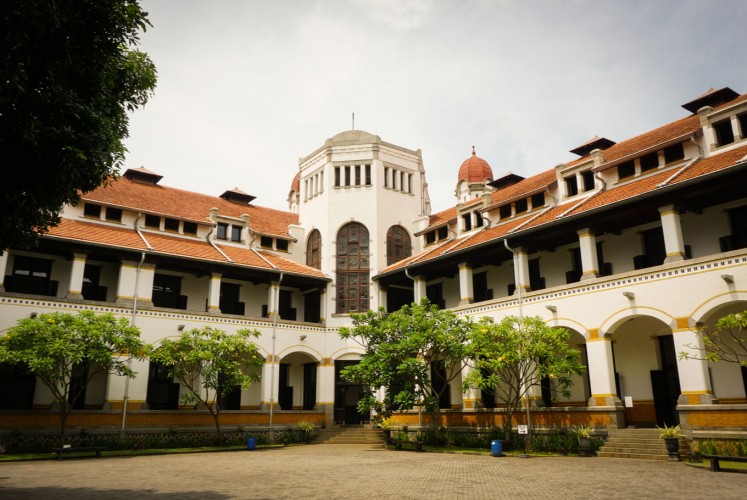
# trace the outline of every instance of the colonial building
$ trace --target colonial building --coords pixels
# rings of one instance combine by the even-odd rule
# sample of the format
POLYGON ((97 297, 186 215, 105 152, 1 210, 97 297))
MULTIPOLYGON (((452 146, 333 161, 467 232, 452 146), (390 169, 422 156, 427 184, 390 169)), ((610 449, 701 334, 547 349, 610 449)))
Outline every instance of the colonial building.
MULTIPOLYGON (((747 97, 725 88, 711 91, 683 105, 687 116, 622 142, 597 136, 570 151, 574 158, 528 178, 509 173, 494 178, 492 167, 474 151, 458 169, 455 206, 432 214, 421 152, 394 145, 363 131, 343 131, 301 160, 290 188, 288 212, 262 207, 238 187, 214 196, 167 187, 160 176, 144 168, 130 169, 109 185, 83 196, 81 204, 65 208, 60 226, 52 228, 33 252, 7 248, 0 260, 0 333, 21 319, 43 312, 93 310, 130 318, 150 344, 178 335, 181 330, 210 325, 229 331, 250 327, 262 332, 258 342, 266 359, 260 382, 223 400, 223 425, 248 425, 324 418, 329 423, 355 423, 368 420, 354 410, 362 389, 341 379, 339 370, 360 358, 360 345, 339 339, 337 328, 350 324, 349 314, 385 306, 389 311, 424 297, 463 316, 539 315, 550 325, 570 329, 573 343, 581 352, 588 372, 576 378, 571 400, 557 399, 549 381, 532 394, 535 426, 587 422, 608 428, 680 422, 692 432, 743 431, 747 428, 747 374, 739 365, 681 358, 681 351, 696 353, 700 343, 693 330, 731 312, 747 309, 747 175, 747 97)), ((70 426, 118 427, 126 410, 128 427, 210 426, 207 413, 180 405, 180 389, 161 366, 146 361, 134 363, 139 376, 128 383, 114 375, 91 381, 70 419, 70 426)), ((0 375, 0 424, 6 428, 54 426, 50 395, 43 385, 15 367, 4 366, 0 375)), ((454 381, 442 403, 444 425, 487 426, 501 423, 502 412, 488 394, 461 390, 461 380, 454 381)))

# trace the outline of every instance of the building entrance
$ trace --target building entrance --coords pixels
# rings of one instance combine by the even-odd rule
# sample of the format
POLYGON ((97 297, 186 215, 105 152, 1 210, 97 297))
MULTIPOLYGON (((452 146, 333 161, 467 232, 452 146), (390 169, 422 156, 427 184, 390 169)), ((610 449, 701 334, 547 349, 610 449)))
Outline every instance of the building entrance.
POLYGON ((341 371, 346 367, 358 364, 358 361, 335 361, 335 390, 334 413, 334 424, 352 425, 361 424, 370 422, 370 415, 368 412, 364 413, 359 413, 357 405, 361 398, 365 395, 368 390, 367 385, 353 383, 347 380, 341 375, 341 371))

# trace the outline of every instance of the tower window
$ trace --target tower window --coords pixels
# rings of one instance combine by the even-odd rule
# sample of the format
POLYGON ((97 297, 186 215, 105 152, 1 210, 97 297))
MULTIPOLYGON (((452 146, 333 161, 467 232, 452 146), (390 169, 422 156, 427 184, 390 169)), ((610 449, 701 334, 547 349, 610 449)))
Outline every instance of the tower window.
POLYGON ((307 242, 306 257, 306 264, 311 267, 321 269, 321 233, 317 230, 313 230, 307 242))
POLYGON ((335 174, 334 182, 334 186, 338 188, 341 184, 340 175, 340 167, 334 167, 334 176, 335 174))
POLYGON ((356 222, 351 222, 342 227, 338 233, 337 238, 336 267, 336 313, 364 312, 369 309, 369 292, 370 288, 369 281, 369 233, 366 227, 356 222))
POLYGON ((407 257, 411 256, 412 251, 411 246, 410 235, 404 227, 397 225, 391 227, 387 233, 387 265, 391 265, 407 257))
POLYGON ((365 185, 369 186, 372 184, 371 177, 371 165, 366 163, 365 168, 365 185))

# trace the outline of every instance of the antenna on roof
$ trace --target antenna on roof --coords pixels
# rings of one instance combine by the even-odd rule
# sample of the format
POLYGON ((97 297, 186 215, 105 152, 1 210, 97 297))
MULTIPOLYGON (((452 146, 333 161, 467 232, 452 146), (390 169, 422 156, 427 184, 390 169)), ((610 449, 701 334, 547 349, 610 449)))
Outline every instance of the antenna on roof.
POLYGON ((352 116, 352 129, 350 130, 355 130, 355 115, 353 111, 352 116))

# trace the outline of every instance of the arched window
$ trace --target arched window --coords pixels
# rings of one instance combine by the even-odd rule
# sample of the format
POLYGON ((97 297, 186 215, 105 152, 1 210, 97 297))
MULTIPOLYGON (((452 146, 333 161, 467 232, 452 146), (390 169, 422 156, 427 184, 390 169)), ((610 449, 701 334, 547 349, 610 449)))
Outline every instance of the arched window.
POLYGON ((306 258, 306 264, 311 267, 321 269, 321 236, 319 231, 315 229, 311 233, 307 241, 306 258))
POLYGON ((336 277, 336 313, 355 313, 364 312, 369 309, 369 232, 361 223, 351 222, 342 227, 339 231, 337 236, 336 277))
POLYGON ((395 225, 388 229, 386 240, 387 248, 387 265, 391 265, 407 257, 411 256, 412 250, 410 236, 406 229, 399 225, 395 225))

